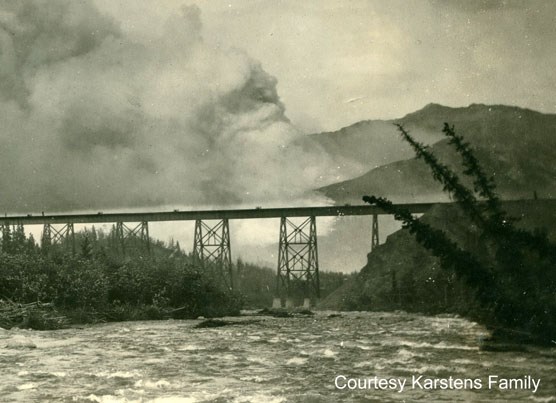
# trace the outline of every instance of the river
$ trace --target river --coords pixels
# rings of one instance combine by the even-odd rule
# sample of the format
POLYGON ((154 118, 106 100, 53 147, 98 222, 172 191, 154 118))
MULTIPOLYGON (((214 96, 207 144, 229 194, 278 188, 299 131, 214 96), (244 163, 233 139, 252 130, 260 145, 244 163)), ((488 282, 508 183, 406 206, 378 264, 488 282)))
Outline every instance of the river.
POLYGON ((481 352, 478 347, 486 332, 481 326, 458 317, 428 317, 404 313, 342 313, 320 312, 312 317, 279 318, 255 316, 228 319, 247 323, 216 328, 194 329, 201 320, 131 322, 100 324, 54 331, 0 330, 0 402, 33 402, 56 401, 97 402, 347 402, 418 401, 520 401, 545 402, 556 401, 556 349, 532 348, 525 352, 481 352), (475 383, 472 389, 468 383, 464 389, 438 384, 427 390, 427 379, 442 378, 448 382, 451 376, 452 381, 470 379, 475 383), (404 389, 377 389, 382 378, 389 382, 406 382, 404 389), (510 390, 500 388, 504 379, 519 379, 519 388, 510 390), (370 380, 370 388, 349 390, 358 380, 370 380), (540 380, 537 391, 533 392, 528 376, 540 380), (489 376, 495 381, 489 387, 489 376))

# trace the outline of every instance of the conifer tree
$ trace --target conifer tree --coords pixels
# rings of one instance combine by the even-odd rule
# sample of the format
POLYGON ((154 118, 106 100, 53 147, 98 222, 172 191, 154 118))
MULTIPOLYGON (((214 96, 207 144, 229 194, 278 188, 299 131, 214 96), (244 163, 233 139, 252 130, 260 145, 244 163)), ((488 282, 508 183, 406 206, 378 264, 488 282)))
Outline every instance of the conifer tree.
POLYGON ((81 242, 81 257, 84 259, 91 259, 93 256, 93 246, 89 238, 89 234, 85 234, 81 242))
POLYGON ((32 233, 30 233, 27 239, 26 244, 26 248, 25 248, 27 253, 35 253, 36 251, 37 246, 36 242, 32 233))
POLYGON ((2 226, 2 251, 5 253, 12 253, 12 238, 10 226, 6 224, 2 226))
POLYGON ((479 256, 472 251, 466 250, 448 237, 445 233, 414 217, 407 210, 398 207, 385 198, 373 196, 364 196, 363 200, 380 208, 402 222, 404 227, 414 234, 417 241, 439 259, 443 268, 451 270, 473 289, 488 315, 484 320, 500 329, 507 328, 524 330, 541 342, 550 342, 556 333, 556 246, 549 241, 546 233, 539 231, 528 231, 515 226, 516 220, 503 210, 493 178, 486 175, 469 143, 456 133, 453 126, 444 123, 443 133, 460 157, 464 169, 463 174, 471 179, 472 188, 467 187, 455 172, 437 159, 428 147, 416 141, 403 126, 397 125, 402 138, 411 145, 418 159, 422 159, 431 170, 433 178, 443 185, 443 190, 449 193, 472 223, 480 229, 481 237, 488 245, 486 256, 479 256))
POLYGON ((25 249, 26 245, 26 238, 24 230, 24 226, 21 224, 14 226, 12 238, 12 250, 14 253, 18 253, 23 251, 25 249))

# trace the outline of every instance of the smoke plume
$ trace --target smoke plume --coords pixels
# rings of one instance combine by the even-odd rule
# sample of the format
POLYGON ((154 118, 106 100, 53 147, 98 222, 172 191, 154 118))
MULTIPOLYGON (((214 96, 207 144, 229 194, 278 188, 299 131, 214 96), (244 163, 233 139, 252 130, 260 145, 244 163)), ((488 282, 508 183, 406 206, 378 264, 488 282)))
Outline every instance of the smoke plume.
POLYGON ((324 168, 332 166, 324 152, 297 141, 301 135, 289 121, 276 90, 276 80, 265 72, 260 64, 240 50, 220 48, 203 40, 200 13, 196 7, 187 7, 167 21, 162 36, 141 42, 127 37, 110 17, 103 15, 90 1, 54 0, 25 0, 0 4, 0 170, 0 211, 14 212, 60 211, 171 205, 195 205, 283 203, 330 181, 324 168))

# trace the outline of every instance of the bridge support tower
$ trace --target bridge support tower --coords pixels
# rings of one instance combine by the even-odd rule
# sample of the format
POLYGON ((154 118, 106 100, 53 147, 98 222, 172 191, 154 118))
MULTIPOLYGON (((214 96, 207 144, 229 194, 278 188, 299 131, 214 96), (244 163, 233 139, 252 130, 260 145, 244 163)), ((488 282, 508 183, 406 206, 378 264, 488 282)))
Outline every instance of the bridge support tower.
POLYGON ((53 245, 59 245, 72 254, 75 255, 76 251, 75 238, 74 225, 73 223, 69 223, 57 228, 53 224, 47 223, 43 225, 43 231, 41 239, 41 248, 47 252, 53 245))
POLYGON ((315 300, 320 297, 320 290, 316 222, 315 216, 309 216, 298 226, 285 217, 281 216, 276 290, 276 295, 273 302, 273 308, 281 307, 285 298, 285 308, 294 307, 294 297, 301 293, 304 299, 303 306, 307 308, 311 305, 311 299, 315 300))
POLYGON ((371 241, 371 253, 379 244, 379 238, 378 219, 378 215, 373 213, 372 218, 371 241))
POLYGON ((228 219, 222 219, 211 225, 203 220, 196 220, 195 229, 193 255, 196 263, 211 273, 215 280, 220 281, 228 290, 233 290, 234 286, 229 229, 229 224, 228 219))
POLYGON ((115 229, 115 239, 119 247, 121 253, 125 256, 128 251, 133 247, 138 248, 140 252, 145 252, 147 256, 150 256, 151 252, 150 238, 149 233, 148 221, 143 221, 137 224, 129 226, 122 222, 117 222, 115 229))

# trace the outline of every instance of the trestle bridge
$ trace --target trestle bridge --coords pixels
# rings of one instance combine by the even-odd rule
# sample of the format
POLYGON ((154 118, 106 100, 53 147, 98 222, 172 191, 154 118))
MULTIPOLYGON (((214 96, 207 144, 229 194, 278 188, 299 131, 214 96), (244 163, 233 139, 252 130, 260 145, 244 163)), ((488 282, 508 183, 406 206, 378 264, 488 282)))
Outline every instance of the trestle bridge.
MULTIPOLYGON (((57 243, 65 246, 75 254, 75 224, 93 224, 110 223, 115 224, 115 234, 122 253, 126 254, 126 245, 133 239, 138 240, 147 254, 151 254, 151 239, 149 235, 149 222, 195 221, 193 256, 201 267, 213 270, 221 277, 228 288, 234 289, 234 276, 232 270, 231 245, 229 227, 229 220, 261 219, 280 218, 275 306, 280 306, 284 300, 287 306, 293 304, 289 298, 292 282, 299 281, 304 282, 306 293, 305 304, 309 304, 310 299, 318 299, 320 290, 316 219, 318 217, 371 216, 370 245, 371 250, 379 244, 378 216, 386 213, 377 207, 368 205, 346 205, 336 206, 273 208, 233 209, 190 211, 113 213, 5 216, 0 218, 0 230, 4 236, 11 226, 43 225, 41 245, 44 249, 57 243), (291 218, 299 218, 295 222, 302 220, 300 224, 294 223, 291 218)), ((435 205, 452 203, 413 203, 397 205, 405 208, 413 214, 423 214, 435 205)), ((532 202, 531 200, 504 202, 515 203, 532 202)))

